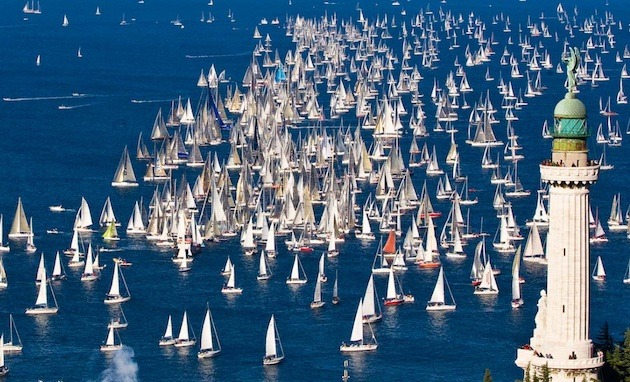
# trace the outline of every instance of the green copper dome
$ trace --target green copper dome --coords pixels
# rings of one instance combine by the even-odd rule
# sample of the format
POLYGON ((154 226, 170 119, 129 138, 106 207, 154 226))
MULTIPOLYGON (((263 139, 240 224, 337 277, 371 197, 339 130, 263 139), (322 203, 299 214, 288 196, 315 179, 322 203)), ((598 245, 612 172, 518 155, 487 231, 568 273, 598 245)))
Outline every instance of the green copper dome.
POLYGON ((558 102, 554 110, 554 118, 582 119, 586 119, 586 108, 583 102, 576 98, 575 94, 571 92, 565 94, 565 98, 558 102))

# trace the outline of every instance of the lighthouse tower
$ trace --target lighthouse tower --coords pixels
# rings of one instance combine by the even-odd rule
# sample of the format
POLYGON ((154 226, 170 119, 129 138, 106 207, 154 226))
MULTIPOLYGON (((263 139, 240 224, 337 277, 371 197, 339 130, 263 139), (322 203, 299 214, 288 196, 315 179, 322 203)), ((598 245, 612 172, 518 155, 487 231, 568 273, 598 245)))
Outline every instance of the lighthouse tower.
POLYGON ((567 66, 567 94, 556 106, 554 112, 553 142, 551 158, 540 164, 541 180, 549 184, 549 226, 547 252, 548 265, 547 278, 547 291, 541 290, 535 322, 535 328, 529 344, 518 349, 515 363, 525 371, 529 370, 532 379, 535 372, 540 376, 545 364, 553 382, 580 382, 597 378, 598 372, 604 362, 602 353, 594 354, 593 345, 589 335, 590 313, 590 258, 588 218, 589 214, 589 186, 597 181, 600 164, 588 158, 587 139, 589 135, 585 105, 575 96, 575 71, 580 62, 579 50, 573 47, 563 59, 567 66))

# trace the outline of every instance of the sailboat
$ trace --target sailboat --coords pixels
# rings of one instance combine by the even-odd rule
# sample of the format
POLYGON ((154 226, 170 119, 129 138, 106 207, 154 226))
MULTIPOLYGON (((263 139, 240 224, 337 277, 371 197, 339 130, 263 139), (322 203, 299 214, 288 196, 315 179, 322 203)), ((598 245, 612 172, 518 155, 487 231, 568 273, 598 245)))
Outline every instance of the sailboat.
POLYGON ((372 274, 385 274, 389 273, 390 268, 388 263, 384 255, 380 249, 382 248, 382 237, 380 242, 377 248, 377 252, 373 261, 372 268, 372 274))
POLYGON ((598 210, 596 213, 595 224, 595 228, 593 233, 589 240, 590 243, 597 243, 608 242, 608 239, 602 226, 598 215, 598 210))
POLYGON ((112 221, 112 223, 111 221, 107 227, 107 228, 103 234, 103 240, 108 241, 116 241, 120 240, 120 236, 118 236, 118 231, 116 228, 116 223, 112 221))
POLYGON ((4 343, 4 353, 12 353, 17 354, 22 352, 23 346, 21 339, 16 327, 14 319, 12 314, 10 314, 9 321, 10 325, 9 332, 10 332, 9 337, 9 341, 4 343))
POLYGON ((36 58, 36 66, 39 66, 37 67, 41 66, 41 55, 38 54, 36 58))
POLYGON ((272 315, 267 328, 265 346, 265 355, 263 359, 263 365, 274 365, 282 362, 285 356, 276 325, 275 321, 275 317, 276 316, 272 315))
POLYGON ((261 251, 259 262, 259 271, 257 276, 257 280, 261 281, 268 280, 272 275, 270 270, 268 267, 266 260, 266 256, 264 251, 261 251))
MULTIPOLYGON (((340 301, 339 297, 338 296, 338 271, 336 271, 335 282, 334 280, 333 289, 332 301, 333 305, 337 305, 340 301)), ((630 261, 629 263, 629 271, 630 269, 630 261)))
POLYGON ((362 316, 363 314, 363 302, 362 298, 359 302, 356 314, 354 319, 352 332, 351 334, 350 343, 343 342, 340 347, 340 352, 353 352, 372 351, 377 349, 378 345, 375 338, 370 324, 368 322, 368 327, 371 334, 371 341, 364 341, 364 328, 362 316))
POLYGON ((299 259, 298 254, 295 254, 292 270, 290 277, 286 279, 286 284, 292 285, 293 284, 305 284, 307 281, 307 277, 305 272, 299 259))
POLYGON ((4 239, 3 230, 3 216, 4 215, 0 214, 0 253, 3 253, 10 252, 10 246, 4 242, 3 237, 4 239))
POLYGON ((402 304, 404 300, 403 295, 398 289, 396 283, 396 278, 394 274, 393 269, 390 268, 389 273, 387 291, 384 303, 385 306, 394 306, 402 304))
POLYGON ((225 265, 222 271, 221 270, 221 275, 225 276, 229 276, 232 272, 233 266, 230 258, 228 254, 228 256, 225 265))
POLYGON ((484 268, 483 273, 480 284, 475 287, 474 294, 484 295, 489 294, 498 294, 498 288, 492 267, 489 261, 487 261, 484 268))
POLYGON ((630 259, 628 262, 628 267, 627 265, 626 271, 624 275, 623 282, 625 284, 630 284, 630 259))
POLYGON ((104 301, 105 304, 111 304, 122 303, 130 300, 131 298, 124 276, 119 268, 119 263, 115 261, 112 281, 110 289, 104 301), (119 278, 122 279, 125 290, 125 294, 121 294, 120 287, 120 282, 119 278))
POLYGON ((320 277, 318 277, 316 283, 313 300, 310 304, 311 309, 316 309, 324 306, 326 304, 325 303, 322 299, 322 282, 320 277))
POLYGON ((18 203, 16 208, 16 212, 12 224, 11 229, 8 235, 9 238, 27 238, 32 235, 32 231, 27 220, 22 203, 21 198, 18 198, 18 203))
POLYGON ((167 346, 174 345, 176 341, 176 340, 173 336, 172 319, 171 315, 168 316, 167 325, 164 335, 162 337, 159 342, 159 346, 167 346))
POLYGON ((112 352, 120 350, 123 346, 118 333, 116 329, 111 326, 108 331, 108 335, 106 340, 104 344, 100 346, 100 350, 104 352, 112 352), (115 338, 118 337, 118 341, 116 343, 115 338))
POLYGON ((327 282, 329 280, 328 279, 325 273, 325 258, 324 254, 322 254, 319 261, 318 266, 318 279, 323 283, 327 282))
POLYGON ((98 5, 96 8, 95 14, 96 16, 100 16, 101 14, 100 8, 98 5))
POLYGON ((27 237, 27 241, 25 251, 28 253, 34 253, 38 250, 34 243, 34 234, 32 231, 33 225, 32 220, 32 216, 30 219, 31 234, 27 237))
POLYGON ((47 291, 49 282, 42 282, 39 286, 39 290, 36 302, 34 307, 26 309, 25 314, 30 315, 55 314, 58 312, 58 307, 57 302, 51 285, 50 289, 51 293, 54 303, 54 306, 50 306, 48 302, 48 295, 47 291))
POLYGON ((97 280, 100 276, 100 272, 94 268, 93 263, 93 255, 91 243, 89 243, 88 250, 86 254, 85 265, 83 273, 81 277, 81 281, 92 281, 97 280))
POLYGON ((75 251, 68 263, 68 266, 72 268, 85 266, 84 265, 86 261, 82 260, 80 256, 81 256, 80 252, 76 251, 75 251))
POLYGON ((4 269, 3 260, 1 256, 0 259, 0 289, 3 289, 8 287, 8 282, 5 267, 4 269))
POLYGON ((196 341, 195 335, 192 331, 192 337, 189 331, 189 322, 186 310, 184 312, 182 322, 180 329, 179 334, 174 344, 175 347, 189 347, 195 345, 196 341))
POLYGON ((116 317, 112 317, 109 323, 108 324, 108 328, 120 329, 124 329, 128 326, 128 322, 125 315, 121 305, 119 305, 120 312, 116 317))
POLYGON ((598 256, 597 260, 596 265, 592 273, 592 276, 593 280, 598 281, 605 281, 606 277, 606 275, 601 257, 602 256, 598 256))
POLYGON ((47 278, 45 264, 44 255, 45 254, 41 253, 40 258, 40 260, 36 276, 36 285, 39 285, 40 283, 48 281, 47 278))
POLYGON ((0 377, 6 376, 9 372, 9 368, 5 365, 5 360, 4 351, 5 353, 4 346, 4 336, 0 334, 0 377))
POLYGON ((59 251, 57 251, 51 276, 51 280, 54 281, 60 281, 65 279, 66 277, 65 271, 62 264, 59 251))
POLYGON ((380 303, 374 285, 373 277, 371 274, 365 291, 362 305, 363 309, 363 323, 372 323, 378 321, 382 319, 382 315, 380 303))
POLYGON ((241 294, 243 290, 242 288, 236 287, 235 282, 235 269, 236 268, 232 267, 228 281, 222 288, 221 293, 226 294, 241 294))
POLYGON ((431 297, 427 304, 426 309, 428 311, 448 311, 456 309, 456 304, 451 291, 450 287, 444 274, 443 267, 440 267, 440 269, 436 283, 431 297), (446 304, 445 293, 446 290, 448 290, 450 297, 450 303, 446 304))
POLYGON ((114 187, 124 188, 131 187, 137 187, 138 185, 134 171, 131 162, 127 146, 125 146, 111 185, 114 187))
POLYGON ((66 15, 64 13, 62 25, 63 27, 67 27, 69 25, 69 21, 66 15))
POLYGON ((512 297, 511 304, 512 308, 516 309, 524 304, 521 293, 521 286, 520 269, 521 249, 520 245, 517 250, 513 261, 512 270, 512 297))
POLYGON ((200 349, 197 355, 199 359, 204 358, 211 358, 217 355, 221 352, 221 347, 216 330, 209 307, 207 307, 206 313, 204 319, 201 332, 200 349))

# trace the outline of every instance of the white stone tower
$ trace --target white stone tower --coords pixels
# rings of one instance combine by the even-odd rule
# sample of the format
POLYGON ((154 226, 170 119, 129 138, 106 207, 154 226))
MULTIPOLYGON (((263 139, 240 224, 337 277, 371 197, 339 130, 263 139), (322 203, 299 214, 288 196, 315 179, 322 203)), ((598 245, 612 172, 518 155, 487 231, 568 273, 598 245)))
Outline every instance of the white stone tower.
POLYGON ((573 48, 563 60, 567 65, 568 87, 566 97, 556 105, 554 112, 553 144, 551 159, 543 161, 540 167, 542 181, 549 183, 549 227, 547 253, 548 264, 547 279, 547 292, 541 291, 533 336, 528 344, 517 351, 516 364, 526 371, 529 365, 531 377, 536 373, 540 376, 543 367, 547 364, 552 382, 581 382, 596 379, 603 362, 603 354, 594 354, 592 342, 589 335, 590 315, 590 258, 588 218, 589 210, 589 186, 598 179, 599 163, 588 158, 587 139, 589 135, 585 105, 575 97, 575 70, 580 62, 579 49, 573 48))

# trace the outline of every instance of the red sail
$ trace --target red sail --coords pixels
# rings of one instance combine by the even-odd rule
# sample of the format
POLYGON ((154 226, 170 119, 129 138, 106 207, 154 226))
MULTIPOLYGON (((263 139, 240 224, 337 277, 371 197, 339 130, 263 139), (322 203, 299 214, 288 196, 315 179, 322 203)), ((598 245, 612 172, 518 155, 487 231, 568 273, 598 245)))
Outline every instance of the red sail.
POLYGON ((383 248, 383 253, 386 254, 394 254, 396 251, 396 238, 395 231, 391 230, 389 234, 389 236, 385 245, 383 248))

